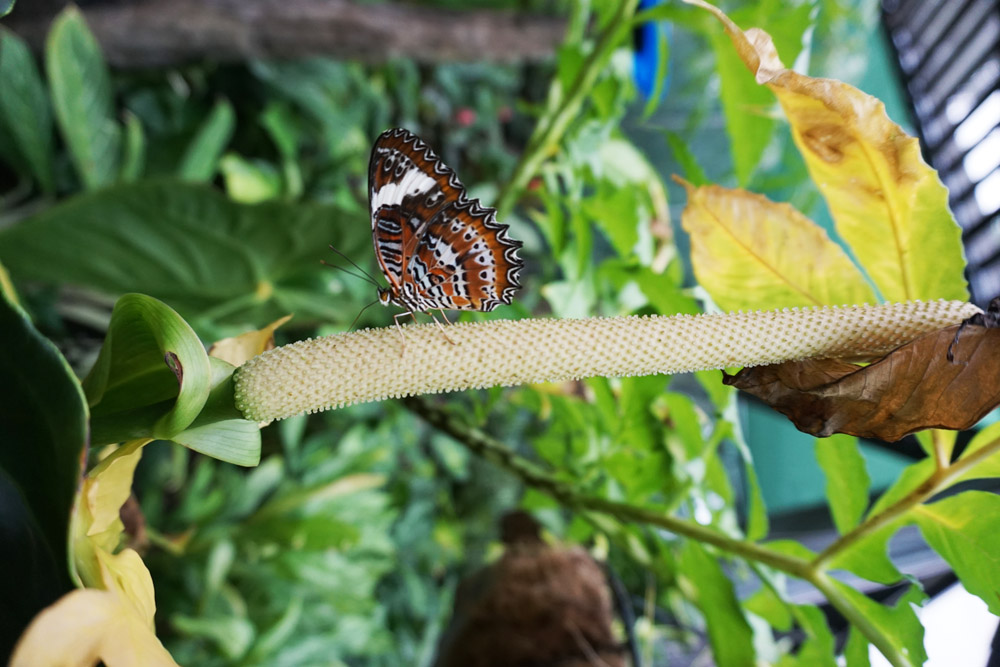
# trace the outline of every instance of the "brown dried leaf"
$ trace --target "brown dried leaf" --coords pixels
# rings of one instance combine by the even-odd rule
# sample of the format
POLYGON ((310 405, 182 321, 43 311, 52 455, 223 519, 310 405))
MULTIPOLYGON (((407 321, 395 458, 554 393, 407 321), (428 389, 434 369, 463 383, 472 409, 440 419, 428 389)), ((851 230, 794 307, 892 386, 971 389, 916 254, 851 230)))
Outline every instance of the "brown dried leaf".
POLYGON ((758 397, 789 418, 802 431, 822 437, 838 433, 894 441, 923 429, 940 428, 959 430, 970 428, 1000 403, 1000 329, 982 326, 982 319, 933 332, 898 348, 865 368, 839 360, 808 360, 744 369, 734 376, 724 377, 724 382, 758 397), (949 361, 949 350, 953 351, 954 361, 949 361))

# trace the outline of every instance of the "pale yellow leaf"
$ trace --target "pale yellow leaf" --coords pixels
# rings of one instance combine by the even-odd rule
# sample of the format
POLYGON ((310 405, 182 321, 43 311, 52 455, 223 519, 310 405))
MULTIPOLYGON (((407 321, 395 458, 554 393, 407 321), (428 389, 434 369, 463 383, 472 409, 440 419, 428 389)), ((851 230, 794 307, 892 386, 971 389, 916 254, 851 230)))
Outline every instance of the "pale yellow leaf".
POLYGON ((882 102, 840 81, 804 76, 783 67, 769 34, 753 28, 744 32, 718 9, 700 0, 684 0, 712 12, 724 26, 740 56, 760 84, 766 85, 775 93, 791 125, 793 137, 818 188, 825 197, 839 235, 845 240, 885 298, 892 301, 943 299, 968 300, 968 292, 963 273, 965 264, 960 231, 948 208, 947 191, 934 170, 923 161, 917 141, 889 119, 882 102))
POLYGON ((227 362, 237 367, 241 365, 247 360, 274 347, 274 331, 291 319, 293 315, 287 315, 258 330, 252 331, 233 337, 223 339, 213 344, 209 351, 209 355, 227 362))
POLYGON ((824 230, 789 205, 770 201, 766 197, 738 189, 729 189, 718 186, 695 187, 680 179, 675 179, 687 189, 688 201, 682 215, 682 225, 691 237, 693 267, 699 284, 706 289, 720 308, 727 311, 786 307, 874 303, 876 295, 843 250, 827 236, 824 230))
POLYGON ((38 614, 19 639, 10 663, 10 667, 92 667, 100 661, 109 667, 178 667, 175 662, 143 619, 113 592, 89 589, 72 591, 38 614))
POLYGON ((153 581, 149 572, 138 553, 132 549, 124 549, 120 552, 113 555, 103 550, 97 550, 96 554, 100 563, 104 588, 120 594, 120 599, 131 605, 138 618, 144 621, 151 631, 154 629, 155 601, 153 581))

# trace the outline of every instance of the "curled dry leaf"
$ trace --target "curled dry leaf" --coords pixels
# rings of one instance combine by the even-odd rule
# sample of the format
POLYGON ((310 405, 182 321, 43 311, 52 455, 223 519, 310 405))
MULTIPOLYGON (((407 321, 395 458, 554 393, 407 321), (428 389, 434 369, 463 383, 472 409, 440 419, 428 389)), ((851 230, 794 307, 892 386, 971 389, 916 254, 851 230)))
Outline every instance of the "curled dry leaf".
POLYGON ((892 441, 926 428, 969 429, 1000 403, 1000 328, 981 325, 983 318, 973 320, 928 334, 896 349, 876 362, 864 367, 838 360, 810 360, 744 369, 734 376, 724 377, 724 382, 755 395, 786 416, 802 431, 822 437, 840 433, 892 441), (954 361, 949 361, 949 350, 953 353, 954 361))

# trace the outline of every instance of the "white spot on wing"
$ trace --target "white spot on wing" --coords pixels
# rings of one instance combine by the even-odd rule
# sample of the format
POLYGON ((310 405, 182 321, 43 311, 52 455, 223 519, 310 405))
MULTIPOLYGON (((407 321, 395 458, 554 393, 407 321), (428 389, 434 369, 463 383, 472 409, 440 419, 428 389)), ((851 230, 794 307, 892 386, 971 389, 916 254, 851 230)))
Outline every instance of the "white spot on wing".
POLYGON ((419 195, 432 189, 436 184, 436 180, 417 168, 411 168, 403 174, 398 181, 385 184, 372 195, 371 208, 373 212, 384 206, 400 205, 405 197, 419 195))

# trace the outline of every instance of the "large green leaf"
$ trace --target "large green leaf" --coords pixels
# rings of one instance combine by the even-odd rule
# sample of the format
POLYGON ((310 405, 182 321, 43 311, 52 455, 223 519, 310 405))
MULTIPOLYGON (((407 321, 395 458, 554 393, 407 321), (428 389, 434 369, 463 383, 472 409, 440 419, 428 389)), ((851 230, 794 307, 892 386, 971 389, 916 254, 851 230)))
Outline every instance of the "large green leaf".
POLYGON ((69 587, 67 544, 70 516, 80 475, 81 458, 86 446, 87 407, 79 384, 57 348, 35 330, 24 313, 0 293, 0 373, 0 488, 0 565, 3 569, 0 586, 3 611, 0 615, 0 662, 4 662, 17 636, 33 615, 69 587))
POLYGON ((113 182, 118 178, 122 144, 121 129, 114 117, 112 84, 98 44, 88 28, 79 10, 71 5, 61 12, 54 22, 46 41, 46 66, 56 118, 79 176, 87 188, 96 188, 113 182))
POLYGON ((843 534, 854 528, 862 517, 868 504, 868 493, 870 481, 864 459, 860 452, 856 438, 839 434, 826 438, 818 438, 815 442, 816 455, 826 477, 826 493, 834 522, 839 532, 843 534))
POLYGON ((114 295, 137 291, 162 299, 191 319, 200 315, 218 318, 243 316, 258 321, 283 315, 273 303, 294 303, 296 315, 348 319, 355 313, 340 313, 334 300, 326 300, 320 279, 336 275, 320 265, 331 241, 347 254, 363 257, 369 233, 368 222, 333 206, 272 203, 257 205, 237 205, 207 186, 169 181, 155 181, 116 186, 70 199, 0 233, 0 260, 7 263, 14 278, 83 285, 114 295), (251 309, 269 304, 270 308, 248 315, 251 309))
POLYGON ((682 549, 679 566, 681 576, 691 583, 686 592, 702 612, 705 618, 709 639, 715 660, 720 667, 753 665, 755 661, 751 630, 743 614, 731 583, 723 571, 718 561, 701 546, 693 541, 687 541, 682 549))
POLYGON ((967 590, 983 599, 992 613, 1000 615, 1000 531, 997 531, 996 518, 1000 512, 1000 497, 992 493, 977 491, 968 491, 931 504, 918 506, 913 513, 915 520, 928 544, 949 563, 967 590))
POLYGON ((26 44, 12 32, 0 27, 0 92, 0 125, 9 135, 44 192, 52 194, 55 190, 52 159, 53 144, 52 137, 52 117, 44 84, 31 54, 26 44))
POLYGON ((108 443, 143 437, 174 440, 215 458, 245 465, 255 465, 259 460, 260 441, 255 424, 241 420, 233 405, 232 390, 229 381, 233 367, 223 362, 211 362, 196 334, 183 319, 163 303, 145 295, 129 294, 120 298, 114 309, 106 338, 98 359, 84 384, 92 410, 92 437, 95 443, 108 443))

